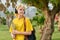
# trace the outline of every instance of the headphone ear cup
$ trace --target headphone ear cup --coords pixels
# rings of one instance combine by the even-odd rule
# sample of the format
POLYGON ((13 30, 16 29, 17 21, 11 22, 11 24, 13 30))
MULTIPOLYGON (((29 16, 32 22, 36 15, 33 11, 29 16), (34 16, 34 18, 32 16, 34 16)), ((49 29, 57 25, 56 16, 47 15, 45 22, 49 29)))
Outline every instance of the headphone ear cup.
POLYGON ((17 15, 18 12, 16 8, 15 7, 15 12, 17 15))

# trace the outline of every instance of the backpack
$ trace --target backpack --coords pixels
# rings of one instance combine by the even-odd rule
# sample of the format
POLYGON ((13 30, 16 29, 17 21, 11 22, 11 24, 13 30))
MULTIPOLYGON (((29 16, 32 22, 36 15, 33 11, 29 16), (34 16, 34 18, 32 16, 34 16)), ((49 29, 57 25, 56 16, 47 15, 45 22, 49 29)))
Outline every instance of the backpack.
POLYGON ((28 35, 28 40, 36 40, 35 31, 34 27, 31 35, 28 35))

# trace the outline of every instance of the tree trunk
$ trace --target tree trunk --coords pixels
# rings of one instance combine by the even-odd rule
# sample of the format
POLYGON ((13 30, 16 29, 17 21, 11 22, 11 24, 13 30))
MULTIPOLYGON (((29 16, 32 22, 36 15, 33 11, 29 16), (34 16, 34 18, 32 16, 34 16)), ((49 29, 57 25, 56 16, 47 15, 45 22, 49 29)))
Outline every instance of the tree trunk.
POLYGON ((52 40, 52 35, 54 31, 54 16, 53 15, 49 15, 46 9, 44 12, 45 14, 46 19, 45 17, 45 19, 44 28, 43 28, 40 40, 52 40))
POLYGON ((58 19, 58 29, 60 32, 60 12, 59 10, 58 19))
POLYGON ((6 18, 6 23, 8 27, 9 28, 10 28, 11 20, 10 16, 8 15, 6 18))

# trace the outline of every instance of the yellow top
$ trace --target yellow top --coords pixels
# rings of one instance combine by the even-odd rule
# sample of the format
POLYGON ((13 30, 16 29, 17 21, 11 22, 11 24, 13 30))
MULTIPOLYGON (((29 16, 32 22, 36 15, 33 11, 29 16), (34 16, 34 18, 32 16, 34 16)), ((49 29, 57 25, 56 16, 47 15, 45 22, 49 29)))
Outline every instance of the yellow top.
MULTIPOLYGON (((24 32, 24 18, 18 19, 19 18, 15 18, 14 20, 13 18, 13 22, 15 26, 15 28, 17 31, 24 32)), ((29 19, 27 18, 25 18, 26 24, 26 32, 33 31, 32 25, 29 19)), ((24 35, 18 35, 17 33, 15 40, 24 40, 24 35)), ((11 24, 10 29, 9 31, 12 32, 13 28, 13 26, 11 24)))

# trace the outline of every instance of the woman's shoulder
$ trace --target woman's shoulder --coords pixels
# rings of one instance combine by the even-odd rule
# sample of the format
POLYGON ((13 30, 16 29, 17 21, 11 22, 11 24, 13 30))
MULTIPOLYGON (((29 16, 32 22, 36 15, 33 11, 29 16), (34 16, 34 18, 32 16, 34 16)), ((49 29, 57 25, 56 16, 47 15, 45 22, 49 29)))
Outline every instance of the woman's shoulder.
POLYGON ((25 19, 30 19, 27 17, 25 17, 25 19))
POLYGON ((13 21, 16 21, 17 19, 18 18, 14 18, 13 21))
POLYGON ((31 20, 27 17, 25 17, 26 21, 31 20))

